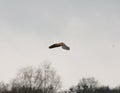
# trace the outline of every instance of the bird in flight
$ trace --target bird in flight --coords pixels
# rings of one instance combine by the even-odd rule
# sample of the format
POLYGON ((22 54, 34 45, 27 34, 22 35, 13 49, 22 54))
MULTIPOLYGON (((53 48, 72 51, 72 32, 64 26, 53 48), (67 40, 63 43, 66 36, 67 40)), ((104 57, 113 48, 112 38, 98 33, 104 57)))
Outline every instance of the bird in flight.
POLYGON ((66 50, 70 50, 70 46, 69 48, 65 43, 62 42, 60 43, 51 44, 53 45, 49 46, 49 50, 50 49, 58 47, 61 47, 66 50))

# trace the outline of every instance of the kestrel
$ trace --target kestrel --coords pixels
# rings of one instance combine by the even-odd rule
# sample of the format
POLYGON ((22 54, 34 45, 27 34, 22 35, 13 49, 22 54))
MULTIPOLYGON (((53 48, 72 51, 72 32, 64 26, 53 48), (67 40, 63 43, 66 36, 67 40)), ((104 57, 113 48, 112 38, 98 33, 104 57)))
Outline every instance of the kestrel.
POLYGON ((70 50, 70 46, 69 48, 65 43, 61 42, 62 43, 56 43, 48 47, 50 48, 50 49, 58 47, 61 47, 66 50, 70 50))

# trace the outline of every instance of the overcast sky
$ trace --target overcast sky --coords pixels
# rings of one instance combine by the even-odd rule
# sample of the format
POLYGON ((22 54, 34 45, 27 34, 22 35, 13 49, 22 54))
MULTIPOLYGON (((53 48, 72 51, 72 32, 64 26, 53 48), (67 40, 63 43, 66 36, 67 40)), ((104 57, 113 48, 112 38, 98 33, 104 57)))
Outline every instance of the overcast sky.
POLYGON ((14 78, 18 70, 19 69, 26 66, 38 66, 42 62, 46 61, 50 62, 60 76, 63 84, 63 88, 68 88, 73 85, 76 85, 82 77, 93 77, 103 84, 113 87, 120 85, 120 43, 120 0, 43 0, 0 0, 0 81, 4 81, 7 82, 13 78, 14 78), (59 42, 65 42, 72 50, 68 51, 58 48, 51 50, 48 49, 48 46, 52 44, 59 42))

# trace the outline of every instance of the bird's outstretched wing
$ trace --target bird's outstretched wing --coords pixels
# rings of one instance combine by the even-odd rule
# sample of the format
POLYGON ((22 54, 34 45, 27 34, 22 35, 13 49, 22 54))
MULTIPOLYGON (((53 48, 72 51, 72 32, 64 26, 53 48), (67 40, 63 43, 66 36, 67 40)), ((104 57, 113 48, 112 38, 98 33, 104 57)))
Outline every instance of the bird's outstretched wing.
POLYGON ((66 50, 70 50, 70 48, 68 46, 64 45, 61 47, 66 50))
POLYGON ((54 44, 48 47, 51 49, 52 48, 58 47, 62 46, 58 44, 54 44))

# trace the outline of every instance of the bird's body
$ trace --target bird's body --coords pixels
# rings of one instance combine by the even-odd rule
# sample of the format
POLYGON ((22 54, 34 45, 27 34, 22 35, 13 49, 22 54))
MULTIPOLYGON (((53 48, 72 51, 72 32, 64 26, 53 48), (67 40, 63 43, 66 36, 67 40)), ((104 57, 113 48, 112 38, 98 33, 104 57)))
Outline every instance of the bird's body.
POLYGON ((61 47, 66 50, 70 50, 70 48, 66 45, 64 45, 66 44, 62 42, 60 43, 56 43, 48 47, 50 48, 50 49, 58 47, 61 47))

